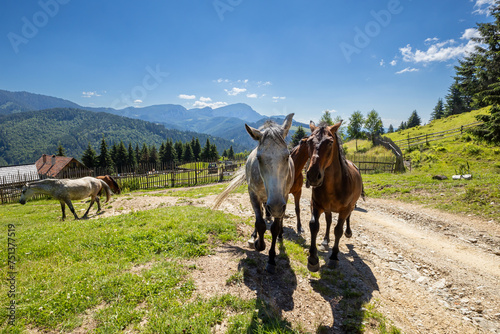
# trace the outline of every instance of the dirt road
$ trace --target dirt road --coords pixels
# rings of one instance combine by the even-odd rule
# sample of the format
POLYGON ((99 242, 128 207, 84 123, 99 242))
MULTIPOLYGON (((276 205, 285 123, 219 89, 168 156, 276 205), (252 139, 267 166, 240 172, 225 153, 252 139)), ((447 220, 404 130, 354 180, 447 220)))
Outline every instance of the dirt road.
MULTIPOLYGON (((453 215, 415 205, 380 199, 367 199, 353 212, 351 221, 353 232, 353 238, 342 238, 340 247, 341 253, 339 270, 344 277, 343 284, 361 294, 362 302, 370 302, 392 323, 406 333, 500 333, 500 223, 453 215)), ((262 255, 254 251, 243 241, 236 244, 219 248, 214 255, 196 260, 196 267, 200 269, 192 274, 200 294, 207 296, 224 293, 231 293, 250 298, 257 296, 269 302, 289 322, 305 331, 315 332, 320 325, 328 333, 345 333, 345 308, 341 308, 341 300, 323 291, 321 279, 296 274, 291 269, 294 265, 288 257, 278 257, 278 268, 283 268, 275 277, 266 273, 261 269, 267 258, 267 249, 262 255), (260 264, 247 270, 244 284, 227 285, 227 279, 238 272, 245 260, 251 258, 260 264)), ((149 204, 144 209, 153 208, 159 205, 186 205, 186 200, 175 202, 174 198, 152 197, 141 195, 111 204, 126 212, 128 206, 138 208, 142 202, 149 204)), ((220 209, 238 215, 244 219, 253 216, 247 194, 232 194, 222 205, 220 209)), ((285 221, 285 238, 298 240, 295 230, 296 221, 293 205, 289 204, 285 221)), ((310 189, 304 188, 301 216, 306 233, 303 237, 306 243, 310 243, 308 226, 310 189)), ((187 202, 192 205, 210 206, 215 195, 187 202)), ((239 227, 243 235, 249 236, 253 228, 243 223, 239 227)), ((321 241, 324 235, 324 218, 321 218, 321 228, 317 239, 321 241)), ((219 324, 215 332, 224 332, 224 324, 219 324)), ((334 275, 330 271, 321 269, 324 275, 334 275)), ((323 252, 322 267, 328 254, 323 252)))

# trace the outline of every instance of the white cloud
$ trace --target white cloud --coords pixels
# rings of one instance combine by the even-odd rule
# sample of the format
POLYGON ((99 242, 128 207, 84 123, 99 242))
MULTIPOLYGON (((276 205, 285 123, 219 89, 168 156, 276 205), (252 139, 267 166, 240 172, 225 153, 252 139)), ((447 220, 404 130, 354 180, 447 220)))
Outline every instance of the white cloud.
POLYGON ((465 30, 461 38, 462 39, 464 39, 469 40, 473 38, 477 38, 481 37, 479 30, 478 30, 475 28, 469 28, 465 30))
POLYGON ((88 92, 82 92, 82 97, 86 98, 97 97, 102 96, 95 91, 90 91, 88 92))
POLYGON ((258 81, 257 83, 258 87, 265 86, 269 86, 273 84, 269 81, 258 81))
POLYGON ((416 68, 412 68, 408 67, 400 71, 396 72, 396 74, 400 74, 410 72, 417 72, 420 70, 416 68))
POLYGON ((257 98, 258 96, 258 95, 254 93, 250 94, 250 93, 246 95, 248 98, 257 98))
POLYGON ((390 64, 391 66, 395 66, 397 63, 397 59, 396 61, 395 59, 391 61, 390 64))
POLYGON ((135 104, 139 104, 143 103, 143 101, 139 99, 137 99, 132 102, 135 104))
POLYGON ((379 64, 381 67, 385 67, 385 64, 384 59, 381 59, 379 63, 379 64))
POLYGON ((476 0, 474 7, 476 9, 472 12, 476 14, 485 15, 483 14, 489 15, 490 11, 490 8, 494 5, 495 1, 496 0, 476 0))
POLYGON ((429 46, 427 50, 417 50, 413 51, 413 48, 409 44, 405 47, 399 49, 403 57, 403 61, 417 63, 441 62, 465 56, 473 52, 478 44, 470 39, 472 37, 478 36, 477 30, 473 28, 465 30, 461 38, 463 40, 468 40, 467 43, 463 43, 459 45, 455 46, 456 42, 454 39, 447 40, 439 43, 435 38, 425 40, 436 42, 429 46))
POLYGON ((239 94, 247 91, 247 89, 243 88, 241 88, 233 87, 231 90, 225 89, 226 93, 231 96, 235 96, 239 94))
POLYGON ((209 107, 213 109, 214 109, 228 105, 228 103, 224 102, 212 102, 212 99, 209 97, 200 97, 200 99, 199 100, 194 102, 193 107, 194 108, 202 108, 209 107))
POLYGON ((178 98, 183 99, 192 100, 190 99, 194 99, 197 97, 194 95, 180 94, 178 97, 178 98))
POLYGON ((220 83, 229 83, 229 79, 224 79, 220 78, 216 80, 215 81, 215 82, 220 83))
POLYGON ((283 96, 279 97, 281 96, 274 96, 272 97, 273 101, 274 102, 278 102, 280 100, 284 100, 287 98, 283 96))
POLYGON ((438 41, 440 40, 436 37, 432 37, 434 38, 428 38, 423 42, 426 44, 430 44, 438 41))

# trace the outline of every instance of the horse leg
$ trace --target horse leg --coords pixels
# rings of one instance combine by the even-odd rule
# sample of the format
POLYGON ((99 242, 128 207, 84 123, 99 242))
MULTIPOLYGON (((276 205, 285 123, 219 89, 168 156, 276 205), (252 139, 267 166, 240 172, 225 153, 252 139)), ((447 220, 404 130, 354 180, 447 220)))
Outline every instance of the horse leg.
POLYGON ((322 251, 327 252, 329 248, 330 234, 331 225, 332 221, 332 213, 330 212, 325 212, 326 226, 326 230, 323 242, 321 244, 319 247, 319 250, 322 251))
POLYGON ((309 252, 308 262, 307 267, 309 271, 316 272, 319 270, 319 259, 317 254, 316 239, 319 229, 319 217, 321 213, 315 208, 313 208, 312 217, 309 224, 311 235, 311 244, 309 252))
POLYGON ((294 198, 295 206, 295 210, 297 221, 297 231, 298 235, 300 235, 305 232, 302 227, 301 223, 300 210, 300 206, 301 190, 295 194, 293 194, 294 198))
POLYGON ((91 197, 90 205, 89 206, 82 218, 84 219, 88 217, 87 216, 89 212, 95 201, 95 198, 91 197))
POLYGON ((80 220, 79 219, 77 215, 70 199, 66 199, 65 202, 68 206, 73 214, 76 220, 80 220))
POLYGON ((96 196, 96 202, 98 206, 98 208, 97 212, 100 212, 101 210, 100 200, 99 196, 96 196))
POLYGON ((62 220, 64 221, 66 217, 65 210, 65 202, 61 200, 60 202, 61 206, 62 214, 62 220))
MULTIPOLYGON (((339 263, 338 255, 339 251, 339 243, 341 238, 343 234, 343 229, 344 221, 346 220, 346 216, 345 213, 339 213, 339 215, 337 223, 334 230, 335 240, 331 256, 330 255, 328 266, 333 268, 337 268, 339 263)), ((351 214, 349 212, 349 214, 347 216, 351 214)))
POLYGON ((250 198, 254 212, 256 217, 255 226, 254 232, 252 234, 252 238, 248 242, 250 246, 252 240, 254 240, 253 245, 256 250, 260 252, 264 250, 265 248, 264 234, 266 230, 266 224, 262 216, 263 212, 262 211, 262 205, 257 199, 255 195, 250 194, 250 198), (258 233, 258 237, 256 240, 255 238, 258 233))
POLYGON ((345 237, 350 238, 352 237, 352 231, 350 225, 350 218, 351 214, 349 214, 349 215, 346 219, 346 229, 344 233, 345 237))
POLYGON ((271 226, 272 241, 271 246, 269 252, 268 262, 266 266, 266 271, 270 273, 270 274, 274 274, 276 271, 276 264, 275 259, 276 253, 275 249, 277 238, 281 231, 282 234, 282 219, 280 218, 275 218, 274 221, 271 226))

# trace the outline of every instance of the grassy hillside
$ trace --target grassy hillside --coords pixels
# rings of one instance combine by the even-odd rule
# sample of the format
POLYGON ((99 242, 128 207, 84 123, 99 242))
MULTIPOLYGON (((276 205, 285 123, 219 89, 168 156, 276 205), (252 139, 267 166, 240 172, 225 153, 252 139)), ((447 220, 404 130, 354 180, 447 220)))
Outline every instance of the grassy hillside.
MULTIPOLYGON (((423 144, 409 148, 401 145, 406 160, 411 161, 411 167, 405 174, 379 174, 363 176, 366 192, 371 197, 392 198, 414 203, 420 203, 453 212, 500 221, 500 147, 485 143, 480 141, 468 132, 463 132, 444 139, 423 144), (472 174, 473 180, 451 180, 454 174, 472 174), (432 179, 436 175, 444 175, 449 179, 442 181, 432 179)), ((487 107, 473 112, 434 121, 427 125, 401 131, 387 135, 390 139, 396 140, 443 131, 476 122, 476 115, 490 112, 487 107)), ((375 148, 371 149, 368 142, 358 141, 358 146, 367 150, 367 154, 371 154, 375 148)), ((352 142, 348 142, 348 150, 355 150, 352 142)))

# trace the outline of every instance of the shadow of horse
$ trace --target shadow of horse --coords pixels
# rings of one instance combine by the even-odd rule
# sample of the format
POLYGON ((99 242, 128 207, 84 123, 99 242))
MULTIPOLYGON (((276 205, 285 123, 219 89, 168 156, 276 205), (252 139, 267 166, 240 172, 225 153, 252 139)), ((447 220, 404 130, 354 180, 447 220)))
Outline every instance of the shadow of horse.
MULTIPOLYGON (((374 291, 378 291, 379 289, 376 278, 370 268, 355 250, 355 246, 351 244, 345 244, 350 252, 338 254, 341 258, 339 268, 333 269, 325 265, 320 270, 320 280, 311 279, 311 285, 315 291, 319 293, 330 305, 334 322, 329 325, 324 325, 317 329, 317 333, 360 333, 364 332, 366 311, 365 304, 370 302, 374 291)), ((327 261, 328 252, 322 252, 321 254, 327 261)))
POLYGON ((256 302, 255 306, 257 311, 253 315, 250 324, 246 330, 247 333, 260 332, 271 332, 285 328, 291 328, 294 326, 284 318, 283 311, 291 311, 295 307, 293 298, 293 294, 297 286, 297 279, 295 274, 290 265, 290 259, 286 252, 286 246, 282 243, 278 243, 278 248, 279 252, 276 257, 277 267, 279 268, 275 274, 268 273, 265 268, 268 260, 267 256, 254 250, 246 249, 235 246, 227 246, 228 250, 240 255, 246 255, 240 261, 238 265, 238 271, 243 273, 243 283, 251 290, 255 292, 256 302))

